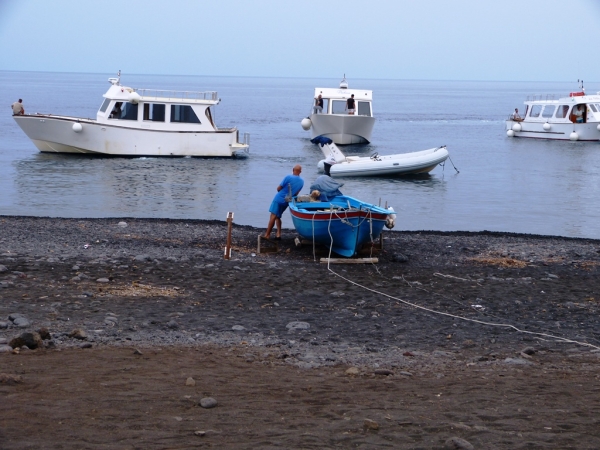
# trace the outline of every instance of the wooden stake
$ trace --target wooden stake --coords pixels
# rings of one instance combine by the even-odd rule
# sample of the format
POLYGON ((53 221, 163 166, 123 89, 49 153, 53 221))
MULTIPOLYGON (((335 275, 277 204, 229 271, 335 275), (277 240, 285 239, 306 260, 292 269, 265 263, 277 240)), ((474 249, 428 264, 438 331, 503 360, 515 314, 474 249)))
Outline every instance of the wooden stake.
POLYGON ((226 246, 224 253, 224 259, 231 259, 231 245, 232 225, 234 216, 234 212, 229 212, 228 211, 226 220, 228 225, 226 246))

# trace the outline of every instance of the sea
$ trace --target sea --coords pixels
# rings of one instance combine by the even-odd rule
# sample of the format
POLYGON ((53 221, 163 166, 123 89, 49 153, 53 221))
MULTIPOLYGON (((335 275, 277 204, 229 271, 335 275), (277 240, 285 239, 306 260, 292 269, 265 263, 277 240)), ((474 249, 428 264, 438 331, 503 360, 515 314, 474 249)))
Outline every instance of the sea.
MULTIPOLYGON (((241 133, 250 133, 250 154, 247 159, 209 158, 133 158, 48 154, 40 153, 12 119, 10 105, 21 97, 27 113, 53 113, 94 119, 113 73, 60 73, 0 71, 0 103, 5 109, 0 116, 0 215, 38 216, 74 218, 164 218, 225 220, 229 212, 234 212, 234 223, 264 228, 269 220, 268 208, 279 183, 296 163, 302 165, 305 190, 318 175, 317 164, 323 155, 299 122, 310 113, 315 87, 338 87, 341 78, 273 78, 122 74, 121 83, 129 87, 186 91, 217 91, 222 102, 212 110, 217 127, 237 126, 241 133)), ((346 155, 399 154, 446 145, 451 158, 425 176, 410 177, 340 178, 343 193, 371 203, 395 208, 397 230, 492 231, 600 239, 600 142, 560 142, 506 137, 504 121, 517 106, 521 111, 527 95, 553 94, 560 96, 579 89, 576 82, 428 81, 418 80, 356 79, 346 72, 349 88, 373 90, 373 110, 376 120, 371 144, 343 146, 346 155)), ((294 228, 288 211, 283 216, 283 228, 294 228)), ((600 91, 600 83, 585 83, 587 92, 600 91)))

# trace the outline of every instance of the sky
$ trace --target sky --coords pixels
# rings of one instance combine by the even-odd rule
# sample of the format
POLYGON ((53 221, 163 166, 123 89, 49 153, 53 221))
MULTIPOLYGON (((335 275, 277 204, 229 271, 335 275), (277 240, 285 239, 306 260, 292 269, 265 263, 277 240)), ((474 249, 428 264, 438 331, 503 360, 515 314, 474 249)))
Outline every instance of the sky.
POLYGON ((600 81, 600 62, 597 38, 600 28, 600 0, 243 0, 0 0, 0 70, 66 72, 113 73, 120 69, 123 73, 181 75, 336 78, 344 74, 351 78, 386 79, 517 81, 600 81))

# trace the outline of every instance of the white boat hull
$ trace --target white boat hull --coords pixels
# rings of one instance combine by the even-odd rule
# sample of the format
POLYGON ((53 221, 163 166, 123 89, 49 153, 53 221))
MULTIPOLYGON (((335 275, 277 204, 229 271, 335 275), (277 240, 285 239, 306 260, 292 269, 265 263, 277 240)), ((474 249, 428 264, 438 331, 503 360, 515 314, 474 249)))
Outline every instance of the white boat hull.
POLYGON ((311 122, 311 128, 312 138, 319 136, 324 136, 329 138, 336 144, 342 145, 370 143, 371 137, 375 121, 374 117, 356 115, 340 114, 311 114, 309 118, 311 122))
POLYGON ((98 154, 120 156, 188 156, 221 157, 243 156, 247 155, 248 145, 238 143, 238 132, 236 128, 212 131, 152 130, 134 126, 116 126, 94 120, 63 116, 45 115, 29 115, 13 116, 16 122, 41 152, 60 153, 98 154), (78 132, 74 130, 74 124, 80 124, 82 129, 78 132))
MULTIPOLYGON (((402 154, 372 157, 356 157, 350 156, 345 158, 345 161, 339 162, 331 166, 330 171, 331 176, 381 176, 406 175, 428 173, 449 157, 449 153, 445 147, 439 147, 426 150, 402 154)), ((318 165, 320 171, 324 170, 324 160, 321 160, 318 165)))
POLYGON ((587 123, 567 123, 537 122, 506 120, 506 131, 512 131, 512 137, 519 137, 545 139, 562 140, 595 141, 600 141, 600 131, 598 128, 599 124, 597 122, 587 123), (572 134, 574 131, 577 135, 576 140, 572 134))

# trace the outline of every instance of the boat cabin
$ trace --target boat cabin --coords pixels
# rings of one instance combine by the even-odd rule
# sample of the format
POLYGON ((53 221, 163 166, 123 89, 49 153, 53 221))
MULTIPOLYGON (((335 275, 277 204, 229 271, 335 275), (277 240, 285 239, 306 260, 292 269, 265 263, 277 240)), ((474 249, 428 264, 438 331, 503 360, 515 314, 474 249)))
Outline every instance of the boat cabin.
POLYGON ((112 87, 103 95, 104 100, 97 113, 97 121, 118 126, 166 130, 177 130, 218 131, 213 121, 210 107, 220 102, 215 91, 201 92, 185 92, 142 89, 135 89, 120 85, 118 78, 109 78, 112 87))
POLYGON ((573 123, 577 123, 600 122, 600 95, 572 95, 584 93, 572 93, 570 97, 562 98, 558 100, 529 100, 525 102, 526 106, 526 111, 523 119, 528 122, 573 123))
POLYGON ((373 117, 372 106, 372 90, 366 90, 350 89, 342 88, 316 88, 313 102, 321 95, 323 102, 323 107, 322 112, 313 108, 313 112, 320 114, 341 115, 349 115, 346 106, 348 98, 354 95, 355 103, 355 115, 362 116, 373 117))

